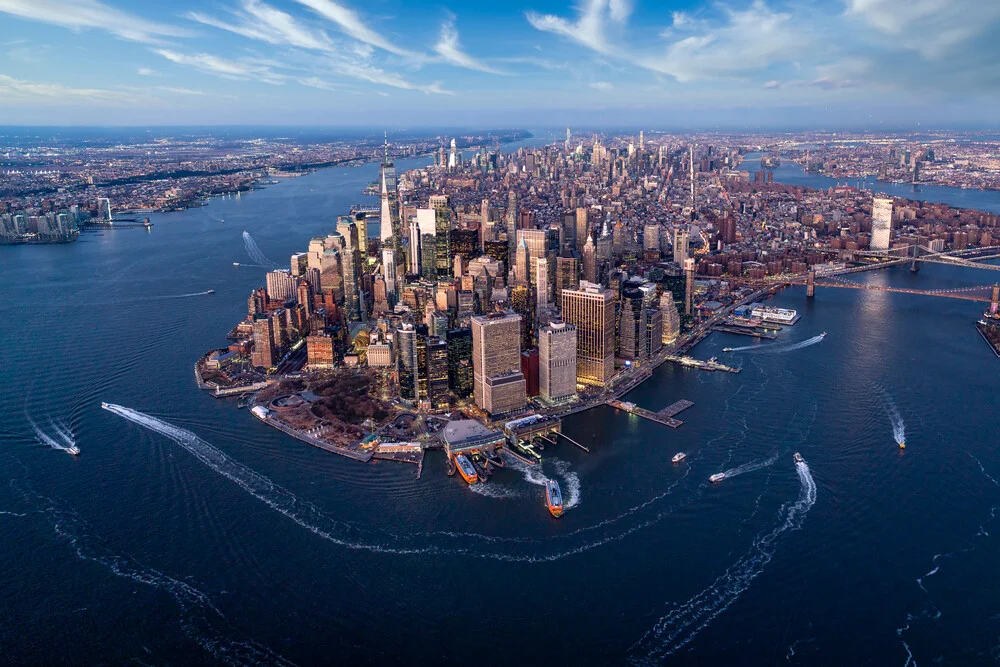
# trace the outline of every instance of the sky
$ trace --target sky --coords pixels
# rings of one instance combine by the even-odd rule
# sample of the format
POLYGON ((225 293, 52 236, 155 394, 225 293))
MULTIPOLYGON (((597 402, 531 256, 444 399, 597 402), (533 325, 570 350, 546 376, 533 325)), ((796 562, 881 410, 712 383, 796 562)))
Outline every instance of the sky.
POLYGON ((576 0, 447 1, 403 0, 0 0, 0 125, 289 125, 421 127, 643 126, 651 130, 702 128, 828 128, 905 129, 998 126, 1000 117, 1000 0, 576 0))

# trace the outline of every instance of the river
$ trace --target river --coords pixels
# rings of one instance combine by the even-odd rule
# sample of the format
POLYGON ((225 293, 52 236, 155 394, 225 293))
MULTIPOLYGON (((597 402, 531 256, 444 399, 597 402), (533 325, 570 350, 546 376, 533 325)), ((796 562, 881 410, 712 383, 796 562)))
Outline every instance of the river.
MULTIPOLYGON (((912 200, 947 204, 957 208, 968 208, 996 213, 1000 213, 1000 191, 968 189, 945 186, 903 184, 880 181, 874 175, 863 179, 835 179, 820 174, 806 173, 802 166, 789 160, 782 160, 780 166, 774 170, 774 182, 810 187, 816 189, 825 189, 839 185, 859 186, 872 191, 912 200)), ((753 172, 760 170, 759 161, 762 153, 751 153, 746 156, 740 168, 753 172)))
MULTIPOLYGON (((314 235, 328 232, 378 170, 369 166, 327 169, 200 209, 152 216, 155 228, 88 234, 75 245, 0 248, 0 402, 0 540, 0 643, 4 664, 302 664, 633 663, 704 664, 904 664, 911 653, 918 662, 977 663, 995 656, 1000 630, 995 592, 1000 462, 994 443, 1000 402, 993 356, 972 325, 982 307, 959 300, 820 287, 813 301, 793 287, 773 300, 804 315, 797 325, 747 350, 748 338, 715 333, 693 350, 743 367, 738 375, 664 366, 625 399, 655 410, 684 397, 694 402, 677 431, 603 407, 567 419, 563 429, 592 453, 559 444, 539 470, 508 469, 478 490, 446 476, 443 456, 431 452, 419 482, 411 465, 387 463, 364 465, 302 444, 195 388, 191 365, 245 314, 247 294, 263 280, 263 269, 232 266, 250 261, 241 232, 248 231, 265 257, 282 265, 314 235), (571 508, 558 521, 542 505, 544 475, 558 478, 571 508), (102 400, 128 407, 131 420, 100 408, 102 400), (83 451, 77 459, 56 448, 71 440, 83 451), (727 470, 731 478, 712 486, 706 478, 727 470), (683 465, 669 462, 676 451, 688 452, 683 465)), ((915 276, 903 268, 862 275, 859 280, 928 288, 981 284, 992 279, 965 268, 927 265, 915 276)))

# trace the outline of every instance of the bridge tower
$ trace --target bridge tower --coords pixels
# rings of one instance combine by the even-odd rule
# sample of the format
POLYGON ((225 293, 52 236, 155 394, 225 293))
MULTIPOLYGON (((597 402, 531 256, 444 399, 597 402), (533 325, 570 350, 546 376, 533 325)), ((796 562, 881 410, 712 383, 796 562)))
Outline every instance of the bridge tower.
POLYGON ((1000 318, 1000 284, 995 284, 993 287, 992 292, 989 313, 992 318, 1000 318))
POLYGON ((919 271, 919 265, 917 260, 919 252, 919 247, 916 243, 911 246, 912 254, 912 258, 911 265, 910 269, 911 273, 915 273, 919 271))
POLYGON ((807 283, 806 296, 812 298, 815 294, 815 269, 809 269, 807 277, 807 283))

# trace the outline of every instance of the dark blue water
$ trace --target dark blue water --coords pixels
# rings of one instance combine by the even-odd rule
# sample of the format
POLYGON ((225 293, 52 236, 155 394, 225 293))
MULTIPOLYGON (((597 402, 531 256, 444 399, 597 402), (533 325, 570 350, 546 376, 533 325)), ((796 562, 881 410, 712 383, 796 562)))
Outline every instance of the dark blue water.
MULTIPOLYGON (((774 172, 775 182, 791 185, 805 186, 817 189, 825 189, 839 185, 848 185, 911 200, 943 203, 958 208, 968 208, 996 213, 1000 213, 1000 191, 967 189, 944 186, 903 184, 880 181, 874 175, 863 179, 836 179, 813 173, 806 173, 802 165, 785 159, 774 172)), ((747 154, 742 167, 751 171, 759 170, 760 153, 747 154)))
MULTIPOLYGON (((112 231, 65 246, 9 247, 0 256, 0 405, 0 540, 0 662, 11 664, 359 663, 462 664, 624 663, 629 660, 686 664, 905 664, 909 650, 918 662, 977 663, 992 659, 1000 634, 996 577, 1000 460, 997 451, 997 361, 972 326, 982 306, 968 301, 820 288, 814 301, 792 288, 774 299, 804 315, 776 341, 726 355, 721 348, 748 346, 748 338, 715 334, 695 349, 697 357, 720 356, 744 368, 738 376, 664 367, 627 398, 654 410, 683 397, 695 402, 676 431, 601 407, 573 418, 563 428, 593 452, 559 445, 539 471, 508 470, 477 492, 445 474, 443 456, 430 454, 420 482, 405 464, 362 465, 294 441, 194 387, 192 363, 245 314, 246 297, 264 271, 231 265, 249 261, 241 234, 246 229, 269 259, 283 263, 313 235, 327 232, 376 173, 369 167, 326 170, 200 209, 154 217, 154 231, 112 231), (558 478, 572 508, 557 522, 542 503, 542 475, 558 478), (62 442, 59 429, 83 450, 78 460, 42 442, 62 442), (144 426, 99 408, 102 400, 127 406, 144 426), (906 452, 896 447, 893 419, 905 430, 906 452), (732 478, 711 486, 707 476, 726 469, 732 478), (689 453, 684 466, 669 463, 679 449, 689 453), (794 451, 802 452, 809 468, 794 466, 794 451), (824 341, 793 349, 825 330, 824 341)), ((967 269, 928 265, 916 276, 903 269, 863 275, 862 280, 931 288, 987 283, 992 277, 967 269)))

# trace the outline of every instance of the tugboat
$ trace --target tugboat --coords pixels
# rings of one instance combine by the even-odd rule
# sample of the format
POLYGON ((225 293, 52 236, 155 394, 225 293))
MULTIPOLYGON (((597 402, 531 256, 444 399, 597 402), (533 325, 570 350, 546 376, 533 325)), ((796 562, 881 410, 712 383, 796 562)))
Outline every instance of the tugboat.
POLYGON ((479 480, 476 470, 466 456, 462 454, 455 455, 456 468, 459 473, 466 482, 471 485, 477 483, 479 480))
POLYGON ((679 452, 673 456, 671 461, 675 464, 676 464, 682 461, 686 458, 686 454, 683 452, 679 452))
POLYGON ((802 456, 797 452, 795 452, 793 456, 795 462, 798 463, 804 463, 804 460, 802 456))
POLYGON ((726 478, 726 474, 723 472, 717 473, 710 476, 709 481, 712 483, 716 483, 720 482, 726 478))
POLYGON ((554 517, 559 518, 563 512, 563 503, 561 490, 557 481, 549 479, 546 483, 545 490, 546 504, 549 511, 554 517))

